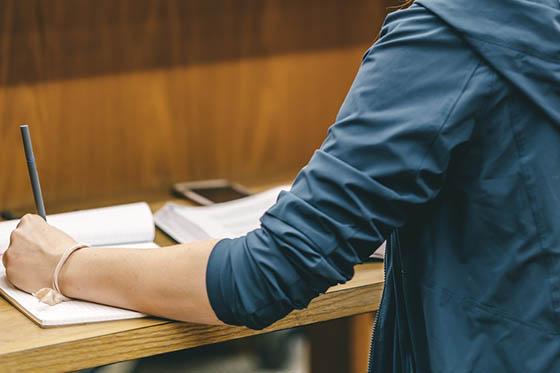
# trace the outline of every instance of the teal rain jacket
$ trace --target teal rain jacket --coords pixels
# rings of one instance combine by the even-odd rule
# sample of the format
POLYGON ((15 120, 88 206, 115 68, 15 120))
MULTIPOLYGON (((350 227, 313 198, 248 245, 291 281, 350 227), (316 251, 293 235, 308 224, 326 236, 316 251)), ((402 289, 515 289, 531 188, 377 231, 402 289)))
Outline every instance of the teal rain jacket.
POLYGON ((351 279, 354 265, 365 260, 384 240, 388 239, 385 288, 373 340, 370 371, 381 372, 560 372, 560 3, 556 0, 418 0, 412 7, 388 15, 377 42, 365 54, 361 68, 324 143, 298 175, 290 192, 282 193, 277 202, 261 219, 262 227, 241 238, 219 241, 210 256, 207 273, 207 287, 211 303, 218 317, 226 323, 263 328, 296 308, 304 308, 311 300, 331 286, 351 279))

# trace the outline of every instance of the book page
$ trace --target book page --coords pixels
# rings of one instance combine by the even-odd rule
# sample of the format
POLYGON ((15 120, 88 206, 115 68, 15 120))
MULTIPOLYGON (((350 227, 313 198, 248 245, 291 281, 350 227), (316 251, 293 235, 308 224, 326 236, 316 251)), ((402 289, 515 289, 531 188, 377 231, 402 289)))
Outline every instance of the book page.
POLYGON ((376 249, 374 253, 370 256, 370 258, 379 259, 384 259, 385 255, 386 242, 383 242, 380 247, 376 249))
POLYGON ((290 185, 284 185, 267 191, 233 201, 208 206, 196 207, 183 206, 170 203, 165 206, 155 214, 156 224, 170 235, 180 242, 187 242, 191 240, 207 238, 233 238, 241 236, 256 228, 260 227, 260 219, 263 215, 276 201, 281 191, 290 189, 290 185))
MULTIPOLYGON (((150 242, 154 240, 155 230, 152 213, 148 205, 143 202, 130 204, 113 206, 109 207, 78 211, 46 216, 48 223, 62 230, 79 242, 95 246, 144 242, 150 242)), ((10 234, 18 224, 18 220, 0 222, 0 254, 8 247, 10 234)))
MULTIPOLYGON (((37 298, 14 287, 7 281, 4 268, 0 262, 0 293, 11 303, 38 324, 43 327, 87 323, 143 317, 147 315, 138 312, 99 304, 76 300, 65 302, 52 306, 39 302, 37 298)), ((136 244, 118 245, 114 247, 133 248, 157 248, 158 246, 152 242, 145 242, 136 244)), ((103 250, 103 248, 98 248, 98 250, 103 250)))

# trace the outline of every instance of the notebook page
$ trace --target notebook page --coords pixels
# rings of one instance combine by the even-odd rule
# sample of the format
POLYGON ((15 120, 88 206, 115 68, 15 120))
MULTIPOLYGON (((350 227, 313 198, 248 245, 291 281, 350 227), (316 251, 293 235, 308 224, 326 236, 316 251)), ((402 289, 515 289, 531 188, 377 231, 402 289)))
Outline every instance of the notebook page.
MULTIPOLYGON (((26 293, 15 288, 7 281, 4 267, 0 263, 0 291, 11 303, 15 303, 16 307, 23 308, 25 313, 41 326, 44 327, 77 324, 126 319, 145 317, 146 315, 138 312, 89 302, 74 300, 51 306, 40 302, 30 294, 26 293)), ((114 247, 139 248, 157 248, 158 246, 152 242, 145 242, 136 244, 118 245, 114 247)), ((100 251, 104 248, 98 248, 100 251)))
MULTIPOLYGON (((148 205, 144 202, 136 203, 58 214, 46 216, 48 223, 66 232, 77 241, 96 246, 141 242, 150 242, 154 240, 155 230, 152 213, 148 205)), ((16 227, 18 220, 0 222, 0 254, 9 246, 9 238, 11 233, 16 227)))
MULTIPOLYGON (((155 220, 157 225, 173 237, 185 237, 187 232, 182 232, 177 230, 188 230, 187 224, 196 226, 210 237, 219 238, 234 238, 245 234, 250 231, 260 227, 260 218, 276 201, 281 191, 290 189, 290 185, 284 185, 270 190, 237 200, 203 207, 192 207, 169 204, 155 214, 155 220), (178 227, 179 222, 183 222, 184 228, 178 227), (177 219, 177 224, 173 224, 172 219, 177 219), (174 227, 173 232, 168 229, 174 227)), ((187 242, 182 240, 178 242, 187 242)))

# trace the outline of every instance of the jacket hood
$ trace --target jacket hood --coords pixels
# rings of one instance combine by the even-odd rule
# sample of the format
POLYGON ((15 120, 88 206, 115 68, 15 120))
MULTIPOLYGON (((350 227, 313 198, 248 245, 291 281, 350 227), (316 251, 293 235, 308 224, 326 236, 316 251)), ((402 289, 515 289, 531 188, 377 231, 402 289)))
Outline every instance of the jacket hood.
POLYGON ((546 115, 552 119, 555 124, 560 125, 560 0, 417 0, 416 3, 420 4, 440 18, 459 34, 484 60, 506 79, 525 94, 530 100, 544 111, 546 115))

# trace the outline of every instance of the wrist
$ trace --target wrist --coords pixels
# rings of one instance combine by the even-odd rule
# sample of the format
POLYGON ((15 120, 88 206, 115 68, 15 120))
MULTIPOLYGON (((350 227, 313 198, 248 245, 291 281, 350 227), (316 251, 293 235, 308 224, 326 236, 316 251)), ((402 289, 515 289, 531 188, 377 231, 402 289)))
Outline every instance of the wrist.
POLYGON ((83 264, 87 259, 87 252, 92 249, 88 247, 84 247, 74 252, 69 256, 59 272, 58 279, 58 285, 61 293, 65 296, 71 298, 78 298, 80 283, 79 285, 80 278, 79 274, 84 272, 79 268, 83 268, 83 264))

